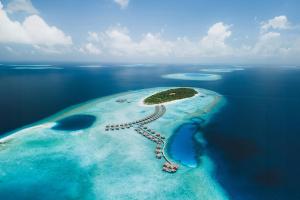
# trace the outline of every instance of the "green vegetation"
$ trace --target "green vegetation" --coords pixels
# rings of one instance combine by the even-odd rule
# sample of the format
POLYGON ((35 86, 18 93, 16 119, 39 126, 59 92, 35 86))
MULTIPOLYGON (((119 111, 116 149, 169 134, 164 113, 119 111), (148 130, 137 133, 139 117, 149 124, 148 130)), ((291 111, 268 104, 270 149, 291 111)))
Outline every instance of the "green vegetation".
POLYGON ((177 88, 175 89, 171 89, 157 93, 148 97, 144 100, 144 103, 150 105, 154 104, 158 104, 167 102, 180 99, 188 98, 194 96, 198 92, 191 88, 177 88))

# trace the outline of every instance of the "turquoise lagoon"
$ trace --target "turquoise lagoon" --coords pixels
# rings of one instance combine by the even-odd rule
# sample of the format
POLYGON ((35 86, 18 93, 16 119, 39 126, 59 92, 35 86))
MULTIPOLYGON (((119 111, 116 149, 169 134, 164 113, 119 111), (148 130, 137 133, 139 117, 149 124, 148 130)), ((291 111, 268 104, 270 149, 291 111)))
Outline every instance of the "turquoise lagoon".
MULTIPOLYGON (((80 105, 74 106, 47 119, 19 130, 0 140, 0 196, 4 199, 85 199, 89 200, 96 199, 190 199, 216 200, 228 199, 227 194, 221 187, 214 177, 214 165, 211 159, 204 153, 197 158, 200 162, 192 167, 180 162, 170 151, 168 157, 180 165, 180 169, 174 174, 169 174, 162 171, 163 160, 156 159, 154 153, 155 145, 131 129, 121 130, 112 132, 104 130, 106 124, 122 123, 136 120, 153 113, 153 106, 147 106, 142 103, 143 99, 151 94, 170 88, 153 88, 118 94, 94 100, 80 105), (83 124, 81 128, 61 130, 56 128, 60 123, 65 122, 69 125, 80 117, 84 117, 88 124, 83 124), (120 98, 128 100, 124 102, 116 102, 120 98)), ((191 98, 164 104, 167 110, 162 117, 148 125, 164 135, 170 143, 177 136, 172 134, 183 124, 194 122, 198 119, 207 121, 217 111, 222 104, 223 98, 217 93, 202 89, 194 88, 200 93, 191 98)), ((203 142, 201 136, 197 136, 198 142, 203 142)))
POLYGON ((176 73, 172 74, 167 74, 162 76, 163 78, 172 79, 186 80, 203 81, 215 81, 221 79, 221 76, 217 74, 199 73, 176 73))

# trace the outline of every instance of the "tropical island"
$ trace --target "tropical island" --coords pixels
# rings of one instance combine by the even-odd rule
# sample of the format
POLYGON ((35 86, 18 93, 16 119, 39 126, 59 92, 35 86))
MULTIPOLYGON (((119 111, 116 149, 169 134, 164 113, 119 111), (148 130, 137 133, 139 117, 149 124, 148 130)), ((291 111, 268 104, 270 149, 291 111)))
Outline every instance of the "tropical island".
POLYGON ((33 199, 37 196, 42 196, 46 199, 80 199, 84 200, 99 199, 113 200, 118 199, 160 199, 173 200, 175 195, 177 199, 214 199, 218 200, 229 199, 221 186, 214 178, 213 170, 214 164, 208 155, 197 150, 202 144, 201 133, 194 132, 194 128, 190 126, 183 126, 192 132, 178 131, 182 126, 210 120, 222 104, 222 98, 218 93, 200 88, 182 88, 158 87, 126 92, 100 98, 68 108, 44 120, 20 129, 5 137, 0 139, 0 164, 1 168, 0 195, 12 197, 7 199, 33 199), (159 105, 145 106, 140 103, 146 98, 163 93, 161 101, 169 101, 186 97, 186 101, 174 101, 170 104, 164 103, 159 105), (7 188, 18 188, 21 184, 26 190, 15 193, 2 193, 7 188), (47 190, 36 189, 41 183, 47 186, 47 190), (181 150, 187 144, 191 148, 185 148, 185 154, 181 150), (173 97, 168 99, 166 94, 173 97))
POLYGON ((174 88, 176 89, 171 89, 156 93, 155 94, 148 97, 144 100, 144 103, 148 105, 159 104, 180 99, 188 98, 192 97, 198 93, 197 91, 191 88, 174 88))

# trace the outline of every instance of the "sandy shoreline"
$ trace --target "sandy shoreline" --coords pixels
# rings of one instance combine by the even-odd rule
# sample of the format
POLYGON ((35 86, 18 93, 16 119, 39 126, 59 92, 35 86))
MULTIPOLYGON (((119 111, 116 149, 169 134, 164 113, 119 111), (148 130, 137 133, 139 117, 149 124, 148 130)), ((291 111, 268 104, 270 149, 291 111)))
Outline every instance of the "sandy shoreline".
POLYGON ((16 132, 6 136, 2 138, 0 138, 0 144, 3 143, 4 143, 10 140, 23 134, 27 133, 27 131, 34 130, 40 128, 50 128, 56 124, 57 123, 52 122, 52 123, 50 122, 48 123, 46 123, 38 125, 33 125, 33 126, 22 129, 16 132))

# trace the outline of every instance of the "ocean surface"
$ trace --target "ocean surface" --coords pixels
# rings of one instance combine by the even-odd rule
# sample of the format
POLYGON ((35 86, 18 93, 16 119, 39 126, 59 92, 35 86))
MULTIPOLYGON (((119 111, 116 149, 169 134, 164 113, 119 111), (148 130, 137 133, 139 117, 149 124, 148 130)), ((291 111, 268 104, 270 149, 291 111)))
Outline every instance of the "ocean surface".
POLYGON ((245 66, 245 70, 241 70, 224 73, 219 69, 209 73, 222 75, 222 79, 211 81, 201 81, 170 79, 161 78, 165 75, 175 73, 200 73, 200 69, 234 67, 218 65, 214 66, 184 65, 127 65, 123 66, 112 64, 91 65, 76 63, 59 63, 46 65, 4 63, 0 67, 0 138, 14 130, 38 121, 50 116, 67 107, 93 99, 121 92, 146 88, 178 86, 203 88, 217 92, 225 97, 226 103, 206 125, 183 124, 174 134, 184 141, 178 148, 173 149, 175 153, 173 157, 185 158, 184 162, 201 165, 193 155, 203 151, 209 155, 216 166, 215 177, 232 199, 244 200, 261 199, 292 199, 300 199, 300 158, 298 154, 300 150, 300 67, 282 66, 245 66), (192 140, 198 134, 204 135, 205 145, 192 140))

